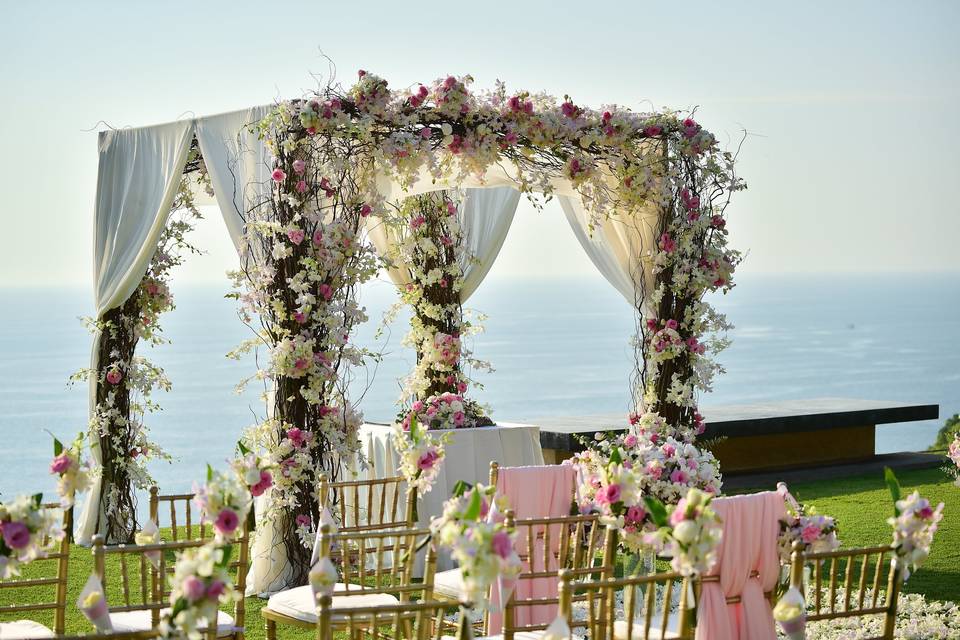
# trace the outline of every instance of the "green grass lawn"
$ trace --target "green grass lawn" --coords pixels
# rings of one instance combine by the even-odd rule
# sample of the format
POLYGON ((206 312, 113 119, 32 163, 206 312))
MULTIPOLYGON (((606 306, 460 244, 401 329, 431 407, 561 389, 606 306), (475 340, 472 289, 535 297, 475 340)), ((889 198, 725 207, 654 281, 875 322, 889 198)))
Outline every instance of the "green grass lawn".
MULTIPOLYGON (((845 547, 883 544, 890 541, 892 531, 885 521, 892 513, 892 504, 882 477, 878 475, 794 484, 789 489, 802 502, 814 506, 822 513, 837 517, 840 529, 840 537, 845 547)), ((935 504, 942 501, 946 503, 945 514, 936 538, 932 554, 922 569, 912 575, 905 587, 905 591, 923 593, 928 599, 960 601, 960 488, 955 487, 940 469, 903 472, 899 477, 906 493, 916 489, 935 504)), ((76 546, 72 550, 70 564, 70 585, 67 609, 67 633, 79 634, 91 632, 91 627, 75 606, 79 593, 92 570, 92 556, 90 550, 76 546)), ((246 601, 247 618, 246 622, 247 638, 259 640, 264 638, 264 625, 259 613, 266 601, 249 597, 246 601)), ((279 638, 308 638, 311 634, 303 630, 279 627, 279 638)), ((0 590, 0 605, 12 603, 14 599, 10 590, 0 590)), ((24 577, 36 575, 39 566, 27 566, 24 571, 24 577)), ((107 583, 108 596, 119 591, 119 584, 107 583)), ((37 616, 38 621, 52 625, 52 615, 45 618, 37 616)), ((116 574, 108 565, 108 577, 116 574)))

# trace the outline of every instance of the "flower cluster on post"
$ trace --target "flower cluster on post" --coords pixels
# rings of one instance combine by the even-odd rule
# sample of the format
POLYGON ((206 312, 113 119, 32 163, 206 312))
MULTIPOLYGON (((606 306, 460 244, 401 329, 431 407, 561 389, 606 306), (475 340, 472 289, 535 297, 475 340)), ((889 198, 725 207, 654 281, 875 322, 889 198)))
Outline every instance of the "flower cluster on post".
POLYGON ((45 555, 64 534, 55 513, 43 507, 41 493, 31 496, 21 495, 8 502, 0 503, 0 580, 19 575, 20 566, 45 555))
POLYGON ((904 582, 910 577, 912 571, 918 569, 928 556, 939 523, 942 518, 943 502, 934 508, 927 499, 922 498, 917 490, 905 498, 901 498, 902 492, 899 482, 891 469, 885 468, 885 479, 894 502, 894 516, 886 520, 893 528, 893 546, 896 554, 894 560, 901 572, 904 582))
POLYGON ((412 415, 405 428, 398 425, 395 441, 395 447, 400 459, 400 471, 407 481, 408 489, 415 489, 420 495, 430 491, 442 467, 445 456, 444 446, 447 442, 449 434, 439 437, 431 434, 420 425, 416 415, 412 415))
POLYGON ((948 469, 949 473, 954 476, 955 480, 954 481, 956 486, 960 487, 960 433, 956 433, 948 449, 948 458, 952 464, 948 469))
POLYGON ((207 480, 204 485, 194 484, 194 503, 201 512, 203 520, 212 525, 217 540, 224 542, 233 540, 242 530, 252 506, 251 491, 244 478, 235 471, 231 473, 215 472, 208 464, 207 471, 207 480))
POLYGON ((837 534, 837 524, 833 517, 817 514, 813 508, 799 503, 789 492, 785 483, 778 483, 777 490, 784 498, 788 517, 780 521, 780 530, 778 545, 781 565, 790 565, 795 542, 802 542, 805 551, 818 553, 836 550, 841 546, 837 534))
POLYGON ((67 448, 58 439, 54 437, 54 457, 50 464, 50 474, 58 476, 57 490, 62 508, 69 508, 74 505, 76 494, 87 490, 92 482, 90 461, 82 459, 85 437, 81 432, 67 448))
POLYGON ((219 606, 234 601, 243 596, 234 590, 232 577, 230 573, 231 545, 210 544, 186 549, 178 555, 171 582, 170 609, 160 618, 160 636, 164 638, 181 638, 185 636, 191 640, 201 640, 208 625, 217 625, 219 606))
POLYGON ((521 569, 520 559, 514 548, 515 531, 509 529, 501 519, 507 508, 504 497, 495 495, 495 488, 478 485, 458 492, 444 504, 443 514, 432 521, 430 527, 439 544, 449 549, 460 568, 463 578, 463 598, 466 602, 477 603, 486 601, 489 588, 499 579, 502 586, 518 576, 521 569))
MULTIPOLYGON (((181 181, 171 209, 173 213, 163 231, 146 273, 134 293, 120 306, 110 310, 98 319, 86 318, 87 326, 99 337, 97 370, 83 369, 71 376, 72 381, 96 381, 96 403, 89 425, 90 441, 99 448, 102 481, 100 499, 107 520, 98 525, 109 542, 131 542, 137 527, 135 489, 146 490, 154 483, 146 467, 148 459, 171 459, 150 437, 144 417, 159 408, 151 396, 156 389, 170 391, 171 383, 162 369, 136 353, 137 344, 142 340, 154 346, 166 343, 159 322, 160 315, 174 308, 169 282, 172 269, 182 263, 186 254, 200 252, 187 241, 187 236, 201 216, 194 203, 189 180, 185 174, 181 181)), ((203 167, 195 148, 188 162, 203 167)))
POLYGON ((465 319, 461 303, 464 267, 473 258, 466 253, 458 206, 453 197, 455 192, 444 191, 406 198, 395 216, 384 219, 383 224, 390 224, 399 241, 391 245, 391 254, 386 258, 407 270, 410 281, 400 288, 401 300, 413 309, 410 330, 403 342, 417 353, 417 366, 406 379, 401 400, 405 408, 397 418, 405 425, 414 413, 422 425, 430 429, 462 428, 492 424, 481 405, 464 397, 471 382, 464 370, 464 365, 489 370, 489 364, 474 359, 464 341, 465 337, 479 330, 465 319))
POLYGON ((684 576, 695 577, 703 575, 711 570, 717 559, 717 551, 723 532, 721 520, 709 505, 714 495, 692 488, 677 503, 666 508, 655 498, 647 498, 647 505, 659 529, 647 535, 647 542, 659 552, 671 558, 671 568, 684 576))
POLYGON ((717 461, 709 451, 701 450, 689 442, 682 442, 658 432, 647 431, 639 433, 632 432, 614 437, 599 433, 586 449, 564 463, 576 465, 577 473, 577 500, 581 512, 596 512, 603 515, 607 524, 612 524, 619 530, 620 544, 634 552, 639 552, 648 546, 644 533, 656 527, 646 506, 646 498, 652 498, 664 504, 675 504, 692 489, 699 489, 711 495, 719 494, 722 484, 717 461))

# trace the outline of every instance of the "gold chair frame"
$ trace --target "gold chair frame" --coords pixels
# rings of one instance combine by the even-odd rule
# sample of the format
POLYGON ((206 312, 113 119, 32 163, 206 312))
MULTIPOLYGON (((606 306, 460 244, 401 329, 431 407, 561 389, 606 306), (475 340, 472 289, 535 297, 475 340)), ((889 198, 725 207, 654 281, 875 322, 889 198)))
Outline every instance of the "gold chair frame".
MULTIPOLYGON (((346 632, 348 638, 372 637, 373 640, 403 638, 411 640, 442 640, 444 616, 450 605, 447 601, 430 600, 376 607, 332 608, 332 597, 327 595, 318 597, 319 609, 317 627, 317 640, 335 640, 335 617, 339 622, 338 628, 346 632), (385 633, 383 627, 389 628, 385 633)), ((473 638, 466 611, 469 605, 461 604, 456 640, 469 640, 473 638)))
POLYGON ((56 576, 35 578, 10 578, 6 580, 0 580, 0 591, 15 589, 31 590, 44 587, 55 586, 54 602, 37 602, 26 604, 12 604, 0 605, 0 615, 23 612, 54 611, 53 631, 58 636, 64 635, 70 544, 73 522, 73 507, 65 509, 58 503, 43 503, 42 508, 49 509, 63 510, 63 527, 64 535, 55 552, 48 553, 44 557, 33 560, 30 564, 34 566, 52 562, 56 562, 56 576))
POLYGON ((405 488, 406 482, 404 476, 397 476, 372 479, 331 482, 326 474, 320 474, 318 492, 320 507, 326 506, 337 515, 340 531, 351 532, 376 531, 386 529, 416 527, 417 492, 415 487, 405 488), (405 491, 405 499, 401 502, 400 497, 405 491), (400 505, 405 507, 401 518, 400 505), (332 498, 336 498, 334 506, 330 504, 332 498), (361 509, 361 502, 365 502, 365 509, 361 509), (380 496, 375 504, 374 500, 375 496, 380 496), (366 492, 365 501, 361 495, 366 492))

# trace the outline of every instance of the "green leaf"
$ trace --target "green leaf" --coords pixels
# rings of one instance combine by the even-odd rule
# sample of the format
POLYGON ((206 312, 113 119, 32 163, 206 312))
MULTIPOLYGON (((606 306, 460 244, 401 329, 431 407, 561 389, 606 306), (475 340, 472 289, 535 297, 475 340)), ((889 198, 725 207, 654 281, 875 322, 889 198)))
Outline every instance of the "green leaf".
POLYGON ((223 555, 222 559, 218 564, 222 567, 229 567, 230 559, 232 555, 233 547, 232 545, 226 545, 222 547, 223 555))
POLYGON ((458 480, 453 487, 452 492, 452 496, 458 498, 464 495, 468 491, 472 489, 472 485, 462 480, 458 480))
POLYGON ((610 458, 610 462, 616 464, 622 464, 622 457, 620 451, 618 447, 613 447, 611 453, 610 458))
POLYGON ((60 442, 55 436, 53 440, 54 448, 54 457, 59 456, 63 451, 64 447, 61 441, 60 442))
POLYGON ((418 422, 415 413, 411 412, 410 416, 409 427, 409 431, 411 439, 414 444, 418 444, 420 439, 418 427, 418 422))
POLYGON ((899 516, 900 512, 895 503, 902 499, 901 498, 902 490, 899 482, 893 471, 888 467, 884 467, 884 478, 889 490, 894 503, 894 512, 895 516, 899 516))
POLYGON ((249 449, 244 445, 242 441, 238 441, 237 443, 237 447, 241 455, 245 456, 251 453, 249 449))
POLYGON ((35 505, 35 506, 39 508, 42 504, 43 493, 37 493, 32 496, 33 501, 35 505))
POLYGON ((666 507, 664 505, 660 500, 652 496, 645 496, 644 501, 652 520, 657 527, 662 527, 667 526, 668 522, 666 507))
POLYGON ((479 519, 482 508, 482 502, 483 498, 480 492, 475 490, 472 493, 468 507, 464 515, 464 519, 471 521, 475 521, 479 519))
POLYGON ((212 482, 214 474, 214 472, 212 468, 208 463, 207 466, 207 482, 212 482))

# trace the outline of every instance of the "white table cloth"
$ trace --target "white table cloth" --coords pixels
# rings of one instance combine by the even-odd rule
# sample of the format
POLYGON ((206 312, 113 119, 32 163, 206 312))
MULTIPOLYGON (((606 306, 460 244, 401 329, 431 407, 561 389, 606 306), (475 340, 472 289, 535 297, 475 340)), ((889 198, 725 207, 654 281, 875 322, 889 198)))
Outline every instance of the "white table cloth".
MULTIPOLYGON (((527 466, 544 464, 538 426, 512 423, 499 423, 498 426, 451 430, 451 440, 445 447, 445 460, 432 490, 419 498, 419 525, 427 527, 431 518, 442 513, 443 502, 449 498, 458 481, 488 484, 490 461, 496 461, 502 466, 527 466)), ((360 471, 357 477, 373 479, 399 475, 399 457, 392 442, 397 434, 393 425, 366 423, 360 429, 362 449, 368 463, 367 471, 360 471)), ((438 570, 450 569, 455 565, 442 553, 438 561, 438 570)))

